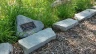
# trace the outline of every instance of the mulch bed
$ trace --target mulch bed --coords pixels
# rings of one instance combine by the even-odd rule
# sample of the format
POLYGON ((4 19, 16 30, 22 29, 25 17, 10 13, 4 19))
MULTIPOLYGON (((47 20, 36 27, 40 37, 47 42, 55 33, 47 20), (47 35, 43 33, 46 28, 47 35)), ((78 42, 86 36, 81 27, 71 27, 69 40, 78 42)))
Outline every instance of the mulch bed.
MULTIPOLYGON (((52 41, 48 43, 44 46, 29 54, 96 54, 96 16, 91 17, 93 18, 87 19, 79 23, 80 24, 71 29, 65 32, 60 32, 62 31, 56 32, 57 36, 57 39, 52 41)), ((14 50, 13 54, 23 54, 23 50, 19 47, 17 43, 15 44, 14 45, 14 50)))

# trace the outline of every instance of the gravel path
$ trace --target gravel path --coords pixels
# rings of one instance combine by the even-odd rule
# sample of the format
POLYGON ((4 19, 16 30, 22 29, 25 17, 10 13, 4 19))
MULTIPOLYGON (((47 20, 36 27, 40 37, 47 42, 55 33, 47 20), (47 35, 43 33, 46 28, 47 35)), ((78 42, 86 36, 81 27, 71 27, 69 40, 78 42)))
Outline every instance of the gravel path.
MULTIPOLYGON (((79 23, 80 24, 75 27, 65 32, 56 32, 57 34, 57 39, 52 41, 48 43, 44 46, 33 52, 30 54, 96 54, 96 16, 95 16, 91 18, 83 21, 79 23)), ((23 54, 23 52, 21 48, 19 47, 17 43, 15 44, 14 45, 14 53, 12 54, 23 54)))

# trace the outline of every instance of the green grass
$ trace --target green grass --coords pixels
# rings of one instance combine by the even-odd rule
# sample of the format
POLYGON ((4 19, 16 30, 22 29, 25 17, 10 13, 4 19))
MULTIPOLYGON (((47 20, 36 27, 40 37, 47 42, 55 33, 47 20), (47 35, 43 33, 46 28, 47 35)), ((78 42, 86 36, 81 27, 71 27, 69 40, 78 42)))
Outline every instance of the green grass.
POLYGON ((66 3, 68 4, 63 4, 57 7, 53 8, 52 9, 51 4, 56 0, 16 0, 14 3, 14 0, 0 0, 0 43, 5 42, 9 42, 13 43, 17 41, 19 39, 16 35, 16 16, 20 14, 20 15, 24 15, 31 18, 35 20, 39 20, 43 22, 46 28, 47 27, 51 27, 53 23, 54 23, 60 20, 68 18, 72 18, 76 12, 79 12, 85 9, 90 7, 91 6, 90 1, 92 0, 71 0, 73 1, 66 3))

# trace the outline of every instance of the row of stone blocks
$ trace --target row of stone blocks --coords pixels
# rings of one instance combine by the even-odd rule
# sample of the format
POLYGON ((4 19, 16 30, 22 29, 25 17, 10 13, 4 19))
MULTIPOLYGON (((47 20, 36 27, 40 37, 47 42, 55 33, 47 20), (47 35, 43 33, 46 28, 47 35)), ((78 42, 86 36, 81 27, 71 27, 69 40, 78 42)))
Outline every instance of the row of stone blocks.
POLYGON ((53 24, 53 28, 57 29, 58 31, 58 29, 62 31, 65 31, 79 24, 78 23, 78 22, 84 19, 90 18, 94 15, 96 14, 96 10, 94 9, 87 9, 79 13, 75 14, 74 19, 69 19, 71 18, 63 20, 53 24), (75 19, 77 20, 74 20, 75 19))
MULTIPOLYGON (((18 19, 16 20, 20 22, 16 24, 18 24, 17 27, 17 31, 18 31, 17 34, 18 34, 19 31, 21 33, 23 33, 23 31, 19 25, 23 25, 21 24, 26 23, 30 21, 30 22, 33 21, 36 27, 36 28, 33 29, 35 30, 31 30, 25 33, 24 31, 24 35, 20 34, 21 39, 23 36, 23 39, 22 39, 18 41, 19 45, 23 48, 24 52, 24 54, 28 54, 33 51, 44 45, 50 41, 54 39, 56 39, 56 35, 54 31, 53 32, 52 28, 49 28, 42 30, 44 26, 42 23, 43 22, 33 20, 28 18, 24 16, 19 15, 17 18, 18 19), (21 21, 22 19, 23 21, 24 22, 21 21), (27 38, 24 38, 25 36, 27 38), (36 33, 31 33, 34 32, 36 33)), ((63 20, 59 22, 53 24, 53 28, 63 30, 61 31, 65 31, 79 24, 78 23, 78 22, 84 19, 86 19, 93 16, 96 12, 96 10, 92 9, 88 9, 86 10, 85 10, 79 13, 75 14, 75 19, 76 19, 78 20, 71 19, 71 18, 63 20)), ((10 54, 8 53, 12 52, 12 45, 7 43, 8 44, 3 43, 5 44, 1 44, 0 47, 1 49, 3 45, 4 50, 0 49, 0 54, 2 51, 2 54, 10 54), (9 47, 7 50, 6 47, 9 47), (5 50, 6 52, 7 53, 4 52, 5 50)), ((27 25, 26 25, 27 27, 29 26, 27 25)))
POLYGON ((26 17, 22 15, 18 15, 17 18, 17 35, 22 38, 24 38, 18 41, 19 45, 23 48, 24 52, 24 54, 28 54, 33 51, 37 49, 50 41, 54 39, 56 39, 56 35, 54 31, 53 32, 52 28, 49 28, 42 30, 44 28, 44 24, 40 21, 31 19, 31 18, 26 17))
MULTIPOLYGON (((25 54, 28 54, 33 51, 37 49, 50 41, 54 39, 56 39, 56 35, 54 31, 53 32, 52 28, 49 28, 45 29, 34 34, 22 39, 18 41, 20 46, 23 48, 25 54)), ((75 18, 76 20, 70 18, 68 19, 63 20, 59 22, 53 24, 53 28, 63 30, 61 31, 65 31, 79 24, 78 23, 79 21, 77 20, 81 20, 91 17, 96 13, 96 10, 92 9, 88 9, 86 10, 85 10, 79 13, 75 14, 75 18)))

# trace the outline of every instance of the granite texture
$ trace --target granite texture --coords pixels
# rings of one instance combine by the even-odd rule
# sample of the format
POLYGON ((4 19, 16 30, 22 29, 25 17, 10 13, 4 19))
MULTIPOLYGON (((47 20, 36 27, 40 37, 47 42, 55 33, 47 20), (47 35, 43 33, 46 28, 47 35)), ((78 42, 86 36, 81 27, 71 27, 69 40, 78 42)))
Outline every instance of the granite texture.
POLYGON ((22 15, 18 15, 17 18, 17 36, 21 37, 22 38, 29 36, 43 29, 44 28, 44 24, 40 21, 31 19, 31 18, 26 17, 22 15), (21 25, 29 22, 33 22, 35 24, 36 28, 30 29, 32 30, 25 31, 24 32, 20 26, 21 25))
POLYGON ((7 43, 1 43, 0 46, 0 54, 11 54, 13 51, 13 46, 11 44, 7 43))
POLYGON ((37 49, 50 41, 54 39, 56 39, 56 35, 54 31, 50 28, 48 28, 46 29, 41 31, 30 36, 25 38, 18 41, 20 46, 23 48, 24 52, 24 54, 28 54, 33 51, 37 49))
POLYGON ((75 14, 74 18, 77 20, 81 21, 81 20, 85 19, 90 18, 94 15, 96 14, 96 10, 94 9, 87 9, 79 13, 75 14))
POLYGON ((58 30, 65 31, 73 27, 78 24, 78 21, 76 20, 70 19, 66 19, 64 20, 63 20, 53 24, 53 28, 58 30))

